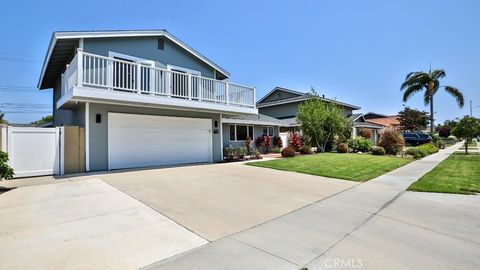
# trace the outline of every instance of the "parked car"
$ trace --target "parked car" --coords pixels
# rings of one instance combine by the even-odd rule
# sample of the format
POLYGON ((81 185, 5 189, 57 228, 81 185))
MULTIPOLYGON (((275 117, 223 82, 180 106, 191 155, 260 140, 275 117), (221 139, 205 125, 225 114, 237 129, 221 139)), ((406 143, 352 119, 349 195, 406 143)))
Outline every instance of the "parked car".
POLYGON ((432 141, 432 137, 429 135, 424 133, 408 132, 403 132, 402 135, 404 138, 406 144, 417 145, 419 145, 427 143, 432 141))

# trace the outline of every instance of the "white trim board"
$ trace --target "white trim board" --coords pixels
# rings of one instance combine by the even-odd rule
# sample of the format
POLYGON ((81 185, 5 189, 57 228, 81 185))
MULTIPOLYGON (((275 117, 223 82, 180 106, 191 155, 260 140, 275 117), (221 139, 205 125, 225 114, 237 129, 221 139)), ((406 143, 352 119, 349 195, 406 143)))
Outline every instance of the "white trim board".
POLYGON ((59 109, 68 102, 76 101, 81 102, 88 102, 134 106, 182 110, 212 112, 217 113, 224 112, 222 113, 249 114, 258 114, 258 109, 254 108, 245 107, 222 104, 195 101, 186 99, 175 99, 164 96, 159 96, 145 95, 134 93, 129 93, 117 91, 112 91, 96 89, 84 87, 74 87, 62 96, 57 102, 56 106, 59 109))

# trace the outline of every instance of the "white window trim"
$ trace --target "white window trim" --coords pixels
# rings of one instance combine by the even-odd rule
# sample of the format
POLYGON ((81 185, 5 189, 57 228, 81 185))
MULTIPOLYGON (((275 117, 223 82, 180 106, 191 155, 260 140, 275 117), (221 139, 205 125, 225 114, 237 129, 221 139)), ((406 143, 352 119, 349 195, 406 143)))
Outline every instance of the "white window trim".
POLYGON ((274 126, 262 126, 262 136, 265 135, 269 136, 270 137, 276 136, 275 135, 275 131, 274 126), (263 128, 267 128, 267 134, 263 134, 263 128), (272 135, 269 135, 269 129, 272 128, 272 135))
POLYGON ((176 70, 187 73, 188 74, 196 75, 197 76, 201 76, 201 72, 196 70, 186 68, 178 66, 167 64, 167 70, 176 70))
POLYGON ((244 142, 247 140, 237 140, 237 126, 246 126, 247 128, 247 137, 250 137, 253 141, 253 134, 249 134, 249 127, 252 127, 252 133, 254 133, 254 127, 253 125, 235 124, 230 124, 229 127, 229 141, 232 142, 244 142), (234 131, 235 137, 235 139, 233 140, 231 140, 230 135, 230 130, 231 126, 234 126, 235 132, 234 131))

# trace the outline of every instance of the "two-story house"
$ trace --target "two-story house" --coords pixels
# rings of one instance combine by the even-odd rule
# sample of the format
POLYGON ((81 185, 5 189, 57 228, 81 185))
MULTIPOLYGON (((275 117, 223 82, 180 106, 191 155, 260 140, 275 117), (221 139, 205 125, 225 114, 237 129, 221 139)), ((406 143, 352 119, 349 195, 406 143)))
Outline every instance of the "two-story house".
POLYGON ((352 124, 352 136, 356 136, 356 135, 360 129, 368 129, 372 131, 372 143, 376 144, 379 135, 379 131, 384 127, 366 121, 361 113, 354 113, 354 111, 362 109, 361 107, 336 100, 310 94, 280 87, 275 87, 257 102, 257 107, 260 115, 266 115, 274 118, 280 120, 279 128, 280 132, 299 131, 300 125, 297 121, 296 117, 298 112, 298 106, 307 100, 314 98, 319 98, 326 102, 331 102, 337 104, 343 111, 345 116, 352 124))
POLYGON ((202 162, 222 161, 223 138, 222 115, 254 115, 258 113, 255 102, 255 88, 227 81, 231 74, 165 30, 143 30, 138 31, 107 31, 57 32, 53 33, 38 83, 39 90, 53 88, 53 113, 55 126, 73 125, 85 128, 86 171, 202 162))

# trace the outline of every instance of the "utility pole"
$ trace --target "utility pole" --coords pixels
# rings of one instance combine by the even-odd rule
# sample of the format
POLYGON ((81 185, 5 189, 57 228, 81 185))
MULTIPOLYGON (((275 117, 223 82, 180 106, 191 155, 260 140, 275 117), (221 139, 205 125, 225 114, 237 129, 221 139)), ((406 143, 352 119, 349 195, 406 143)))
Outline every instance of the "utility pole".
POLYGON ((472 100, 470 100, 470 117, 473 117, 472 108, 472 100))

